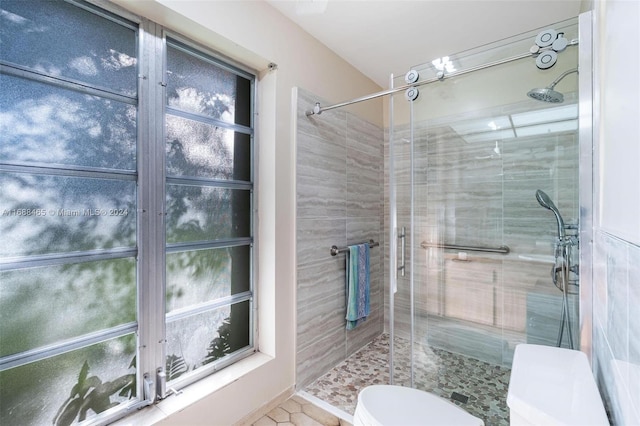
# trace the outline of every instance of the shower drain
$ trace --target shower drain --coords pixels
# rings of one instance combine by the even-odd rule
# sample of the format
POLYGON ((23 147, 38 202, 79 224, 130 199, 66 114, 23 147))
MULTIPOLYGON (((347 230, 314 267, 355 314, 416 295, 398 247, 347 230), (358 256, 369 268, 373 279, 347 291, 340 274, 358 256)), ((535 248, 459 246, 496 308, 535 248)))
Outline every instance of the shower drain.
POLYGON ((469 397, 465 395, 458 393, 454 391, 451 395, 451 399, 455 400, 464 404, 466 404, 468 401, 469 397))

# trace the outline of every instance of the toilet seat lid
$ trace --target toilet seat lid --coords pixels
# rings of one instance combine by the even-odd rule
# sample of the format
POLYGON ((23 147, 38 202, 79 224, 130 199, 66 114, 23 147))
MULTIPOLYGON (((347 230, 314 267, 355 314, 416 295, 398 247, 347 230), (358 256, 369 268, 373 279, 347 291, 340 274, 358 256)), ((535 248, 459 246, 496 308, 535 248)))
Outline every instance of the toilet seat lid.
POLYGON ((443 425, 480 426, 484 424, 482 420, 468 413, 461 408, 446 400, 430 393, 411 388, 391 385, 373 385, 365 388, 358 394, 357 415, 367 424, 388 426, 393 425, 443 425))

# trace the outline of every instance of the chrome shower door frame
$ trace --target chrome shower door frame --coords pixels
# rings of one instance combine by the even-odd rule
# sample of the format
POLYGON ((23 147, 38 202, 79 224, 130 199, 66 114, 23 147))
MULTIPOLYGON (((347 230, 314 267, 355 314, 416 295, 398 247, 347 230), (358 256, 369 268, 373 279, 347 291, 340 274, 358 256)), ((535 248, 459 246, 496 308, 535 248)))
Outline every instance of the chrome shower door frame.
POLYGON ((594 53, 593 48, 593 37, 594 33, 593 12, 589 11, 579 15, 579 92, 579 177, 579 275, 580 279, 579 296, 579 322, 580 350, 586 354, 591 362, 592 356, 593 326, 592 322, 593 304, 593 243, 594 239, 593 226, 594 213, 593 204, 597 189, 593 183, 594 169, 598 167, 599 161, 594 145, 594 135, 597 131, 598 114, 592 107, 598 103, 594 98, 598 92, 595 88, 596 83, 593 74, 594 53))

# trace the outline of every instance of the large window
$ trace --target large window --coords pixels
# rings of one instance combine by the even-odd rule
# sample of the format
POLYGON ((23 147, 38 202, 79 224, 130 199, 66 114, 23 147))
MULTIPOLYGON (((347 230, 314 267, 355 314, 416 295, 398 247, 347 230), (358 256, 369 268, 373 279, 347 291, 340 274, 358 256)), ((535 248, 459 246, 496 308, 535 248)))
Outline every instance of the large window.
POLYGON ((252 288, 251 284, 252 232, 252 157, 252 80, 175 40, 166 37, 166 96, 165 117, 166 133, 166 316, 167 362, 172 368, 167 368, 167 380, 172 381, 209 363, 223 362, 226 356, 252 346, 252 288))
POLYGON ((0 4, 0 310, 0 424, 69 424, 84 421, 100 424, 165 396, 171 392, 254 352, 254 185, 254 76, 150 22, 74 0, 3 0, 0 4))

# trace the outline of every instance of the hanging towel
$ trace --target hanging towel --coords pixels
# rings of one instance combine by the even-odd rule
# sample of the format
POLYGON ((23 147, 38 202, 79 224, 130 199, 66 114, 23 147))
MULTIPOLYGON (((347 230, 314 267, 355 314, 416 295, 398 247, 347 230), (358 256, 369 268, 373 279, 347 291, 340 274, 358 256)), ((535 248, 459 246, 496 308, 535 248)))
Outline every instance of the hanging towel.
POLYGON ((349 246, 349 254, 346 265, 346 279, 347 297, 346 330, 352 330, 369 315, 370 309, 370 278, 369 265, 370 267, 369 243, 349 246))

